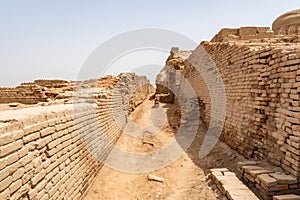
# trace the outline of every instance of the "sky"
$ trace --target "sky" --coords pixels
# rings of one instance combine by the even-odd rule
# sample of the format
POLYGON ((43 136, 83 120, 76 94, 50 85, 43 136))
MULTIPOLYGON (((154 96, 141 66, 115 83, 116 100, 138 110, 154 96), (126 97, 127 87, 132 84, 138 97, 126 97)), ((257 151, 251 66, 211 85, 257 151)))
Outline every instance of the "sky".
MULTIPOLYGON (((300 0, 254 0, 250 1, 232 0, 212 0, 208 1, 194 0, 150 0, 146 1, 138 0, 84 0, 0 0, 0 64, 1 68, 0 79, 0 86, 15 86, 22 82, 28 82, 37 79, 58 79, 77 80, 82 67, 91 54, 98 47, 115 36, 130 31, 145 28, 151 28, 166 29, 184 35, 199 44, 202 40, 210 40, 221 28, 228 27, 255 26, 271 26, 274 20, 283 13, 300 7, 300 0)), ((156 73, 163 65, 168 54, 168 49, 159 52, 152 50, 141 52, 134 52, 113 62, 107 73, 117 74, 123 71, 136 71, 140 73, 147 67, 155 67, 152 73, 156 73), (144 66, 143 70, 139 66, 144 66)))

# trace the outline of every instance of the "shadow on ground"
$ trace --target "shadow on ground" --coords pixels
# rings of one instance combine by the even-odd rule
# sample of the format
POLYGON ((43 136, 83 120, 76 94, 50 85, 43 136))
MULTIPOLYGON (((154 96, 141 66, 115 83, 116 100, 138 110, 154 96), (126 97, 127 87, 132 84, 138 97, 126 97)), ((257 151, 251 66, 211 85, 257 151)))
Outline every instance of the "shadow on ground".
MULTIPOLYGON (((204 170, 205 173, 207 174, 211 168, 221 168, 225 167, 234 172, 236 171, 236 166, 237 162, 245 160, 243 156, 236 151, 232 149, 226 144, 219 140, 210 153, 203 159, 199 159, 199 152, 204 138, 206 134, 207 128, 201 119, 199 119, 200 121, 197 134, 192 143, 186 151, 187 154, 198 167, 204 170)), ((167 109, 167 120, 176 135, 179 128, 181 120, 181 115, 180 108, 174 104, 168 104, 163 107, 167 109)), ((177 142, 180 144, 180 141, 177 142)))

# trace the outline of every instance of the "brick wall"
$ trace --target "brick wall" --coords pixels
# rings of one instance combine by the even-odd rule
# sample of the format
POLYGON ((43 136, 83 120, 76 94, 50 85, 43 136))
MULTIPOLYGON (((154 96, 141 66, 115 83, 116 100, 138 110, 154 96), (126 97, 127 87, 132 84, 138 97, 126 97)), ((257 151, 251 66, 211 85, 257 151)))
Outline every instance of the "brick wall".
POLYGON ((259 40, 268 38, 268 39, 276 37, 269 27, 241 27, 239 28, 224 28, 217 34, 213 37, 211 41, 214 42, 226 42, 230 41, 249 40, 259 40))
POLYGON ((44 87, 51 88, 60 88, 67 87, 71 85, 71 81, 61 80, 36 80, 35 79, 34 84, 44 87))
MULTIPOLYGON (((12 110, 0 112, 0 199, 80 199, 95 177, 103 164, 98 160, 104 160, 119 137, 122 132, 122 127, 126 122, 126 115, 129 111, 123 109, 128 107, 123 99, 128 94, 122 93, 119 95, 112 95, 113 86, 107 89, 100 89, 93 99, 85 99, 74 104, 33 107, 17 110, 12 110)), ((128 90, 123 86, 127 86, 133 90, 143 82, 148 89, 141 90, 145 93, 140 94, 145 99, 149 94, 149 81, 143 77, 128 74, 124 76, 135 77, 118 87, 124 91, 128 90)))
POLYGON ((17 87, 13 87, 9 88, 9 87, 4 88, 0 88, 0 103, 10 103, 17 102, 25 104, 35 104, 41 102, 46 102, 48 97, 45 94, 45 92, 42 87, 34 84, 30 84, 26 85, 22 85, 17 87))
POLYGON ((0 103, 12 103, 16 102, 24 104, 36 104, 40 102, 46 102, 57 99, 62 98, 66 98, 70 96, 70 95, 63 94, 67 91, 71 92, 72 88, 72 81, 56 80, 35 80, 37 81, 27 83, 23 83, 19 86, 15 87, 0 87, 0 103))
MULTIPOLYGON (((300 47, 295 44, 289 43, 251 43, 247 42, 217 43, 204 42, 201 46, 208 52, 220 72, 225 86, 227 102, 226 107, 226 120, 223 130, 222 139, 233 148, 237 150, 248 158, 254 157, 268 160, 272 163, 282 167, 285 171, 294 175, 300 179, 300 164, 299 160, 300 150, 300 103, 299 99, 300 85, 300 47)), ((210 121, 211 101, 207 88, 200 74, 196 73, 191 65, 186 64, 185 75, 193 85, 201 103, 201 116, 208 126, 210 121)), ((197 55, 200 50, 199 46, 187 60, 193 60, 197 55)))

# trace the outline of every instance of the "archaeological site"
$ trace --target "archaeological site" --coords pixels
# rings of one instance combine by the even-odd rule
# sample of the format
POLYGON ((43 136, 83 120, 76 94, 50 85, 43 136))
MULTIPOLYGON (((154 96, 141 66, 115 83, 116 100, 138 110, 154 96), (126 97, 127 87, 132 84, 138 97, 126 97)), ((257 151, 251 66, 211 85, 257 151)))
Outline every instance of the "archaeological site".
POLYGON ((152 85, 147 77, 132 73, 122 73, 117 76, 108 76, 82 81, 50 80, 37 80, 12 87, 0 87, 0 200, 30 200, 67 199, 74 200, 115 199, 142 200, 146 199, 191 200, 201 199, 214 200, 300 200, 300 10, 294 10, 281 15, 273 22, 272 27, 257 27, 223 28, 211 40, 201 42, 196 49, 181 49, 177 47, 170 48, 170 54, 156 79, 156 85, 152 85))

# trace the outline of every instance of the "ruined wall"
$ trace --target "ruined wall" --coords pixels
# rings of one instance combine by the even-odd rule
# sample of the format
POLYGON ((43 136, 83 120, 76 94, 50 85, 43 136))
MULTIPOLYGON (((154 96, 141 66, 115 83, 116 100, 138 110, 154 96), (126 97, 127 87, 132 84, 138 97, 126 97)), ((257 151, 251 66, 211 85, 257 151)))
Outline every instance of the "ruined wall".
POLYGON ((182 78, 181 73, 183 70, 185 66, 185 61, 192 53, 192 51, 179 51, 179 48, 177 48, 173 47, 170 52, 170 56, 167 59, 165 66, 156 77, 156 97, 160 102, 167 103, 174 103, 176 99, 176 95, 174 94, 178 94, 179 90, 179 86, 182 78))
POLYGON ((58 88, 69 87, 71 85, 71 81, 61 80, 36 80, 35 79, 34 84, 44 87, 51 88, 58 88))
POLYGON ((231 41, 248 40, 250 39, 255 40, 268 38, 272 38, 275 36, 273 31, 271 31, 269 27, 242 27, 240 28, 223 28, 219 33, 215 35, 211 41, 214 42, 224 42, 231 41))
POLYGON ((129 107, 127 108, 130 112, 134 111, 136 107, 140 105, 148 96, 149 94, 154 92, 155 90, 151 84, 150 83, 146 76, 138 76, 134 74, 130 73, 122 73, 117 77, 119 78, 117 86, 118 87, 120 88, 120 93, 122 93, 123 94, 124 102, 128 102, 129 107))
MULTIPOLYGON (((126 122, 126 118, 129 111, 124 109, 128 107, 125 100, 127 93, 113 93, 114 84, 107 88, 98 88, 87 95, 91 98, 86 98, 87 91, 80 92, 76 93, 77 98, 73 104, 65 104, 49 106, 39 106, 16 110, 9 110, 0 112, 0 199, 80 199, 93 180, 103 164, 98 160, 104 160, 119 137, 122 132, 122 127, 126 122)), ((124 87, 135 88, 136 85, 145 84, 150 88, 150 82, 143 77, 128 74, 123 77, 136 77, 119 86, 120 90, 128 90, 124 87)), ((140 95, 146 98, 149 94, 149 90, 142 90, 145 92, 140 95)), ((139 96, 137 100, 141 100, 139 96)))
POLYGON ((26 84, 28 85, 23 85, 13 88, 14 87, 9 88, 9 87, 4 88, 0 88, 0 103, 11 103, 16 102, 26 104, 35 104, 41 102, 46 102, 48 97, 45 94, 42 87, 39 86, 34 84, 26 84))
POLYGON ((15 87, 0 87, 0 103, 14 103, 14 102, 26 104, 36 104, 40 102, 47 102, 58 98, 58 99, 66 97, 70 97, 71 96, 65 92, 72 90, 72 82, 68 81, 60 80, 37 80, 31 83, 23 83, 19 86, 15 87))
MULTIPOLYGON (((300 85, 300 48, 297 44, 273 43, 250 43, 244 42, 220 43, 204 42, 201 46, 208 52, 215 63, 222 77, 226 91, 227 104, 226 105, 226 118, 225 125, 223 130, 222 139, 233 148, 237 150, 248 158, 256 157, 262 159, 266 159, 272 163, 281 167, 286 171, 300 178, 300 164, 299 160, 300 150, 300 103, 299 99, 300 85)), ((185 70, 185 75, 193 85, 200 99, 201 105, 201 116, 207 125, 209 125, 211 101, 208 91, 201 75, 193 72, 193 67, 187 64, 185 70)), ((197 54, 201 47, 198 47, 187 60, 192 60, 197 54)))

